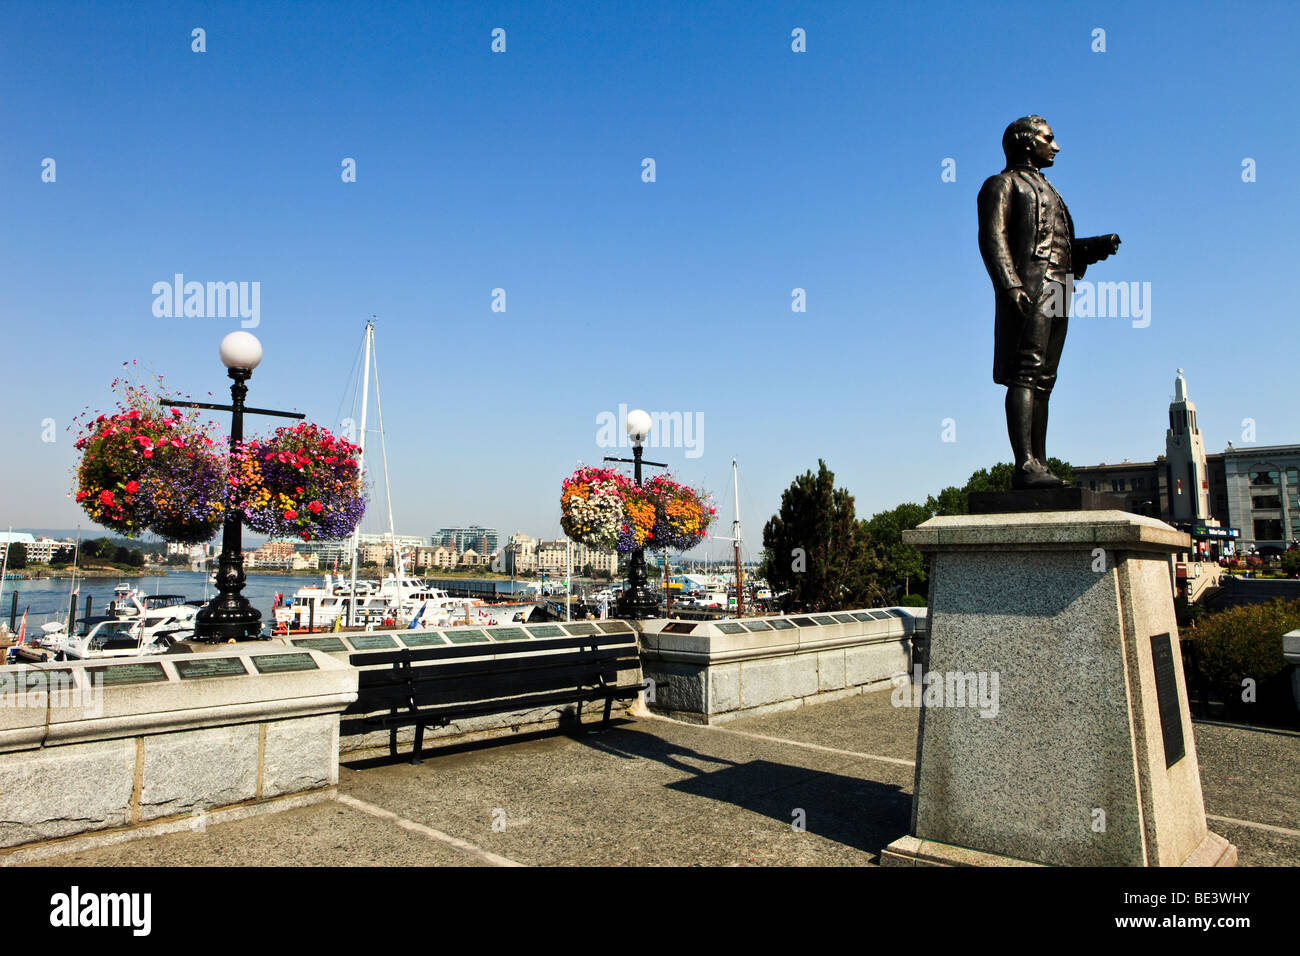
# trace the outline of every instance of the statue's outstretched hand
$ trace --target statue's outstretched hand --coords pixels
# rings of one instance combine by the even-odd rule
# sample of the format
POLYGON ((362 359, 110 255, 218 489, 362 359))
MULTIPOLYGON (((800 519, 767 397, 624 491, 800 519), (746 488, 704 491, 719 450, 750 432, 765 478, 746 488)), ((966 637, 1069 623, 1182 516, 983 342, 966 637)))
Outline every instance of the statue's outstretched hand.
POLYGON ((1121 243, 1120 237, 1115 234, 1097 237, 1091 241, 1091 257, 1094 262, 1104 260, 1117 252, 1121 243))

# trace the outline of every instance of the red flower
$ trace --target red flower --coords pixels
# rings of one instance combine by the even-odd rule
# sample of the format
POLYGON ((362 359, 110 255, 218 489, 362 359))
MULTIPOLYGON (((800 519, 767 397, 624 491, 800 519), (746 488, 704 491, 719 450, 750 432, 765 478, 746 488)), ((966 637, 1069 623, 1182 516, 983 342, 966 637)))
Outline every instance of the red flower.
POLYGON ((111 506, 114 504, 113 499, 113 493, 109 490, 105 490, 100 493, 100 502, 106 506, 111 506))
POLYGON ((308 505, 308 509, 314 514, 319 514, 323 509, 323 505, 318 500, 314 500, 308 505))
POLYGON ((286 510, 284 513, 284 518, 287 520, 294 520, 298 517, 296 511, 290 510, 286 510))
POLYGON ((139 487, 138 481, 132 480, 126 484, 125 489, 128 493, 133 494, 137 492, 139 487))
POLYGON ((153 456, 153 452, 151 448, 146 448, 143 453, 143 457, 150 460, 153 456))

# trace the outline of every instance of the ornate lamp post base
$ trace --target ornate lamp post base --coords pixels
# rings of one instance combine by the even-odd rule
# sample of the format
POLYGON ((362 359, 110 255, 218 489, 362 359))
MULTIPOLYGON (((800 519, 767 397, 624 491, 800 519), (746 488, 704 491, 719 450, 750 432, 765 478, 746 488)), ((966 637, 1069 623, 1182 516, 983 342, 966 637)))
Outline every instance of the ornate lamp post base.
POLYGON ((232 641, 259 640, 262 625, 261 614, 244 600, 244 607, 218 607, 214 603, 202 609, 196 616, 196 624, 194 640, 210 643, 225 643, 232 641))
POLYGON ((643 548, 633 551, 629 563, 627 585, 619 601, 618 612, 620 617, 634 619, 648 619, 660 616, 659 603, 658 599, 649 589, 643 548))

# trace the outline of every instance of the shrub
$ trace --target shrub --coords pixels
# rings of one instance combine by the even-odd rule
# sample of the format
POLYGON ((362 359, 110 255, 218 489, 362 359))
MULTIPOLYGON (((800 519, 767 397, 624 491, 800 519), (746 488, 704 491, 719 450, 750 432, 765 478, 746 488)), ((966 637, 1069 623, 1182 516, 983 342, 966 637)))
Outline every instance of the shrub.
MULTIPOLYGON (((1241 701, 1243 679, 1254 679, 1257 688, 1278 675, 1288 666, 1282 655, 1282 636, 1300 626, 1300 600, 1284 601, 1279 598, 1266 604, 1246 605, 1209 615, 1181 635, 1191 639, 1195 647, 1198 669, 1207 686, 1228 703, 1231 712, 1241 710, 1235 704, 1241 701)), ((1280 705, 1290 710, 1290 701, 1279 701, 1280 705)))
POLYGON ((1300 575, 1300 548, 1286 552, 1281 559, 1281 567, 1284 573, 1289 576, 1295 576, 1300 575))

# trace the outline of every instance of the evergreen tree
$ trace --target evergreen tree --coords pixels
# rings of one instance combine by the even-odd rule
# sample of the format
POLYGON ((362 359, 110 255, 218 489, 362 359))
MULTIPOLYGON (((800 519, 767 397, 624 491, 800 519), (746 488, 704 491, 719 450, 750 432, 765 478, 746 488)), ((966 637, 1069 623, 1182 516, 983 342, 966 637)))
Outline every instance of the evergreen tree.
POLYGON ((7 569, 12 570, 21 570, 26 568, 27 564, 27 550, 25 544, 21 542, 16 542, 8 545, 7 569))
POLYGON ((764 525, 763 540, 765 551, 761 573, 776 592, 788 592, 782 600, 784 607, 821 611, 870 605, 881 593, 876 580, 878 564, 870 549, 870 537, 864 524, 855 521, 853 497, 844 489, 835 488, 833 474, 820 459, 816 476, 810 471, 797 478, 783 494, 779 512, 764 525))

